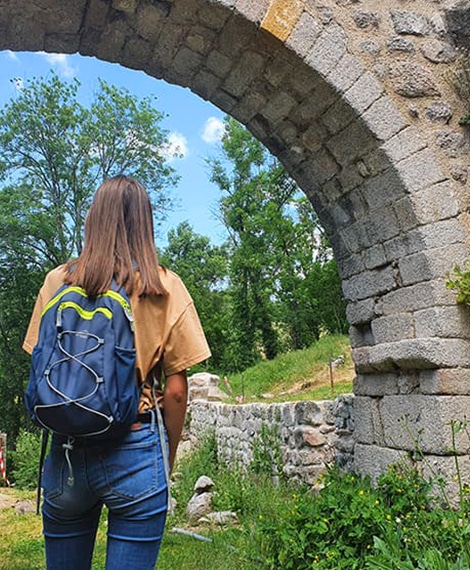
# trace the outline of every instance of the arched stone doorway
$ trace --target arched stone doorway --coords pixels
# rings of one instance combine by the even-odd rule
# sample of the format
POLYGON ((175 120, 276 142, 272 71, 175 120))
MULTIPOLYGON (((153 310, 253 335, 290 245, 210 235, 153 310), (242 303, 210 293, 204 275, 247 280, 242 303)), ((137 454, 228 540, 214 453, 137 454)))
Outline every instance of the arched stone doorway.
MULTIPOLYGON (((339 264, 348 310, 356 371, 356 467, 361 472, 375 474, 387 464, 413 451, 417 445, 443 469, 452 464, 448 453, 451 437, 447 422, 465 417, 470 403, 470 323, 466 310, 455 305, 455 295, 445 287, 446 272, 467 258, 468 226, 467 168, 468 136, 457 120, 464 110, 448 79, 458 65, 454 41, 468 45, 465 23, 469 21, 470 3, 389 0, 379 6, 370 0, 175 0, 0 0, 0 49, 80 53, 141 70, 154 77, 185 86, 245 124, 280 159, 311 200, 330 238, 339 264)), ((470 472, 466 441, 457 439, 458 451, 465 455, 463 468, 470 472)))

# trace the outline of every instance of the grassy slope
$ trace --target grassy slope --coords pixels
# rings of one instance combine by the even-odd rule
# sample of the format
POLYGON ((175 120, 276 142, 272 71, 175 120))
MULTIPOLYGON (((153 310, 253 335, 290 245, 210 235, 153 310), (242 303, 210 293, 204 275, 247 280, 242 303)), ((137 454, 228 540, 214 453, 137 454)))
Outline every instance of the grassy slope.
MULTIPOLYGON (((245 401, 276 401, 318 399, 328 399, 341 393, 351 392, 354 369, 351 361, 349 339, 344 335, 323 336, 317 343, 307 349, 284 354, 271 361, 264 361, 246 370, 242 373, 230 376, 229 381, 231 388, 231 400, 238 396, 243 396, 245 401), (333 383, 333 392, 331 386, 330 369, 329 362, 341 355, 345 357, 345 364, 332 369, 333 383)), ((221 382, 221 388, 227 391, 225 386, 221 382)))
MULTIPOLYGON (((42 533, 41 517, 31 513, 23 515, 15 514, 13 506, 5 509, 0 509, 0 570, 44 570, 45 566, 44 557, 44 544, 42 533)), ((213 544, 197 541, 189 537, 173 535, 169 530, 174 522, 170 520, 164 537, 157 570, 254 570, 253 565, 245 562, 239 556, 228 550, 224 540, 220 545, 217 541, 213 544)), ((106 524, 103 517, 98 533, 93 564, 93 570, 103 570, 105 562, 106 524)), ((27 498, 34 502, 34 493, 2 488, 0 493, 8 495, 17 500, 27 498)))

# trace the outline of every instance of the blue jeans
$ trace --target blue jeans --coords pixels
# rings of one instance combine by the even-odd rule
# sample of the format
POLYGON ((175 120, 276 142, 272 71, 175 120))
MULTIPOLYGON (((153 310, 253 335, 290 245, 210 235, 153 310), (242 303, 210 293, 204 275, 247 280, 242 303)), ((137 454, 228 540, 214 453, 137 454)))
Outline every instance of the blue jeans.
POLYGON ((62 445, 64 439, 53 436, 50 452, 45 463, 43 479, 44 499, 42 510, 46 550, 47 570, 87 570, 91 568, 93 551, 100 515, 103 504, 108 507, 108 520, 106 562, 106 570, 154 570, 156 563, 166 520, 168 492, 163 463, 162 448, 158 431, 150 424, 144 424, 138 429, 129 431, 123 439, 113 444, 99 445, 88 442, 76 442, 70 456, 74 482, 69 484, 70 472, 62 445))

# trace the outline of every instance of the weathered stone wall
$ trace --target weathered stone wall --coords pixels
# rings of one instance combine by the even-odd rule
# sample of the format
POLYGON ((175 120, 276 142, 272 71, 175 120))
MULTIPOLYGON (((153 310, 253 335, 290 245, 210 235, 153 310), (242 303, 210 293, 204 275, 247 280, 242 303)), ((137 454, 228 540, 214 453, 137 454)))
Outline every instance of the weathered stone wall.
MULTIPOLYGON (((468 129, 458 124, 469 103, 459 97, 451 79, 459 72, 459 48, 470 46, 470 0, 177 0, 0 0, 0 49, 41 50, 89 55, 121 64, 186 87, 242 122, 280 159, 314 205, 336 253, 347 303, 357 378, 354 388, 360 411, 356 419, 360 470, 385 465, 393 455, 407 453, 422 432, 429 433, 425 452, 449 461, 447 442, 442 434, 449 419, 460 419, 470 406, 470 325, 468 312, 455 305, 455 295, 444 286, 447 270, 467 259, 469 242, 468 129)), ((469 455, 462 442, 458 450, 469 455)))
POLYGON ((353 469, 353 446, 354 416, 352 395, 339 396, 335 401, 314 401, 271 404, 259 403, 236 405, 198 400, 192 402, 189 409, 188 425, 186 434, 192 445, 196 445, 204 435, 213 432, 216 438, 219 459, 230 465, 246 468, 253 459, 253 446, 265 443, 273 444, 272 450, 278 444, 281 452, 284 473, 291 479, 303 482, 309 485, 315 485, 320 474, 325 473, 327 465, 332 465, 335 461, 345 469, 353 469), (268 428, 268 438, 263 440, 263 426, 268 428))

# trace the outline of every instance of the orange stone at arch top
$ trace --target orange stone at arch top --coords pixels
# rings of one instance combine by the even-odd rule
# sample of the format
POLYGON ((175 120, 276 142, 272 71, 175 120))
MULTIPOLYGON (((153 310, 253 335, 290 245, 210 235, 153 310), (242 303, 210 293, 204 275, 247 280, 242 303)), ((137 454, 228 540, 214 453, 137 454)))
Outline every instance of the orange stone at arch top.
POLYGON ((269 9, 261 24, 261 28, 267 31, 283 42, 287 39, 297 23, 302 13, 304 4, 303 0, 274 0, 269 9))

